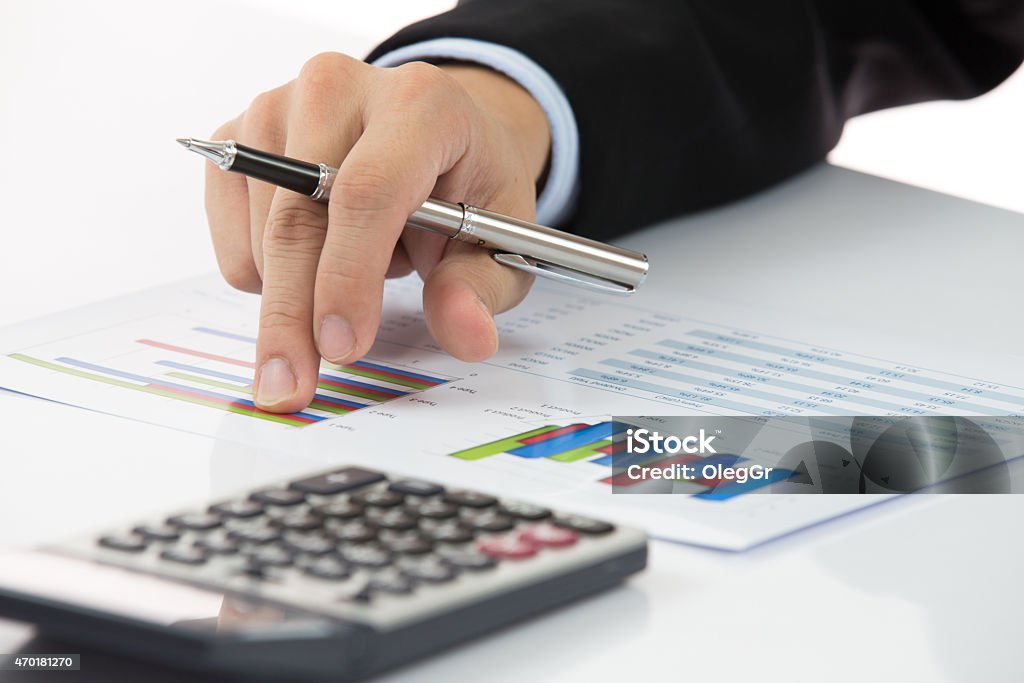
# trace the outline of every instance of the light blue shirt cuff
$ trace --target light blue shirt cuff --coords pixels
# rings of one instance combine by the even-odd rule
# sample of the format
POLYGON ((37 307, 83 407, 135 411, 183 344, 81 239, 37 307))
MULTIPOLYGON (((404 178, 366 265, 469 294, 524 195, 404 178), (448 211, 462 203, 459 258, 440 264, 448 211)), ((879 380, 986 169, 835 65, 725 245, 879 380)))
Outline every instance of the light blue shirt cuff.
POLYGON ((557 227, 568 219, 574 209, 579 180, 579 134, 574 114, 567 98, 553 78, 539 65, 521 52, 495 43, 463 38, 440 38, 406 46, 387 53, 373 62, 374 66, 389 67, 413 61, 436 59, 450 59, 478 63, 500 72, 517 82, 533 96, 544 112, 549 122, 551 137, 550 161, 546 181, 537 198, 536 215, 538 223, 557 227))

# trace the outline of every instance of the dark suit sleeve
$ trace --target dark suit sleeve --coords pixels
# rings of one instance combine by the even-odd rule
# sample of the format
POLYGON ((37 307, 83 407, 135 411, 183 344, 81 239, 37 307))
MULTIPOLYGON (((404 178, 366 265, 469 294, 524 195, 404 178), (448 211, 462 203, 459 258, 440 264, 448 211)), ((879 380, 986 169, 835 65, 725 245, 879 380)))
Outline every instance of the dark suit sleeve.
POLYGON ((405 28, 376 49, 370 59, 402 46, 439 37, 464 37, 499 43, 521 51, 545 68, 562 87, 575 113, 580 133, 580 195, 569 228, 596 237, 605 237, 677 215, 742 197, 779 181, 822 159, 838 140, 845 120, 863 112, 932 99, 973 97, 994 87, 1017 68, 1024 54, 1024 3, 993 0, 790 0, 469 0, 449 12, 405 28))

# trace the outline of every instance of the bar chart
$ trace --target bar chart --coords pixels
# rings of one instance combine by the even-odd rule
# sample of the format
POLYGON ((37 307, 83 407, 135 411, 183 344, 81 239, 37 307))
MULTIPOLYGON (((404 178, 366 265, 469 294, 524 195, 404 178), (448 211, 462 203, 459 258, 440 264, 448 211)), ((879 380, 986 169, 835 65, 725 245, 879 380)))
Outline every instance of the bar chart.
MULTIPOLYGON (((491 458, 543 459, 559 463, 580 463, 591 466, 595 480, 603 484, 618 488, 642 485, 644 480, 630 478, 624 470, 633 464, 663 467, 676 464, 695 465, 699 471, 708 466, 728 468, 748 460, 737 455, 725 453, 705 456, 691 454, 673 455, 647 454, 626 455, 624 433, 627 427, 623 422, 603 421, 595 423, 578 422, 566 425, 547 425, 450 453, 448 456, 467 461, 475 461, 491 458)), ((740 482, 721 476, 703 477, 686 481, 686 492, 701 500, 712 501, 725 501, 784 480, 793 473, 789 470, 775 467, 769 476, 761 479, 750 479, 740 482)))
MULTIPOLYGON (((305 410, 290 414, 269 413, 256 407, 252 399, 252 379, 255 363, 255 338, 236 332, 204 326, 190 326, 176 330, 172 321, 163 320, 153 326, 164 331, 161 337, 137 336, 134 329, 110 330, 101 335, 83 339, 78 354, 59 352, 54 354, 22 352, 8 354, 8 358, 49 371, 86 380, 129 392, 136 392, 197 406, 295 427, 301 427, 445 384, 455 378, 422 373, 402 366, 367 359, 343 366, 324 364, 319 375, 314 399, 305 410)), ((64 352, 70 345, 66 342, 60 346, 64 352)))

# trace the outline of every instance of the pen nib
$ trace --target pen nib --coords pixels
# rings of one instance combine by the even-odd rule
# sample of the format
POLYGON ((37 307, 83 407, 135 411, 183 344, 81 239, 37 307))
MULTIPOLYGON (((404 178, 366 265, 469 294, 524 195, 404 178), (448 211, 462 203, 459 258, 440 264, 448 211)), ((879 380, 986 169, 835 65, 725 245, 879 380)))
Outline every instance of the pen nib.
POLYGON ((190 138, 178 138, 177 142, 187 149, 204 157, 226 170, 230 168, 235 156, 235 144, 232 140, 222 141, 207 141, 190 138))

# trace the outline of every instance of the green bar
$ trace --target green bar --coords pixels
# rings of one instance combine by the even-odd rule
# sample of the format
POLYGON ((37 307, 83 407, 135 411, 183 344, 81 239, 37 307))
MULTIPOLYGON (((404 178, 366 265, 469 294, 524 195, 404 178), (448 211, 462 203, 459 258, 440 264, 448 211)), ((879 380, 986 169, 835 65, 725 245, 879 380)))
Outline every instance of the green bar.
POLYGON ((552 431, 559 428, 556 424, 543 427, 502 439, 483 444, 449 454, 450 456, 465 460, 476 460, 512 450, 522 445, 519 440, 552 431))
MULTIPOLYGON (((167 373, 167 376, 227 390, 235 391, 251 395, 251 386, 241 386, 208 378, 175 371, 167 373)), ((337 414, 345 414, 357 409, 338 406, 321 402, 314 399, 311 403, 309 407, 337 414)))
POLYGON ((289 418, 285 415, 278 415, 259 412, 245 406, 225 406, 205 399, 185 396, 155 387, 141 385, 72 368, 71 368, 16 353, 8 355, 10 358, 29 363, 37 366, 75 376, 142 392, 191 403, 203 406, 293 426, 304 426, 308 423, 289 418))
POLYGON ((546 459, 560 462, 572 462, 600 454, 596 449, 607 445, 612 442, 606 439, 601 441, 596 442, 582 446, 550 456, 546 459))
MULTIPOLYGON (((317 386, 321 389, 374 401, 376 403, 386 401, 391 399, 368 393, 355 387, 336 386, 325 382, 318 382, 317 386)), ((397 396, 393 398, 399 398, 397 396)))
POLYGON ((308 407, 336 414, 345 414, 359 409, 340 406, 321 402, 315 399, 309 405, 308 407))
POLYGON ((18 353, 8 355, 10 358, 29 363, 37 366, 56 371, 125 388, 134 389, 140 388, 141 385, 134 384, 123 380, 94 374, 75 368, 71 368, 23 355, 18 353))
POLYGON ((428 389, 436 385, 425 384, 413 379, 394 377, 381 376, 373 371, 355 367, 331 365, 329 367, 335 370, 358 376, 370 378, 419 390, 428 389))
POLYGON ((137 385, 131 387, 147 393, 153 394, 219 410, 298 427, 305 426, 309 423, 293 419, 288 416, 261 412, 256 409, 238 405, 224 405, 199 397, 185 396, 156 387, 137 385))
POLYGON ((242 386, 190 374, 176 371, 167 373, 167 376, 185 380, 213 387, 250 394, 251 396, 251 388, 247 386, 242 386))

